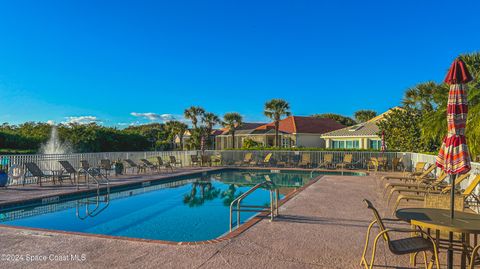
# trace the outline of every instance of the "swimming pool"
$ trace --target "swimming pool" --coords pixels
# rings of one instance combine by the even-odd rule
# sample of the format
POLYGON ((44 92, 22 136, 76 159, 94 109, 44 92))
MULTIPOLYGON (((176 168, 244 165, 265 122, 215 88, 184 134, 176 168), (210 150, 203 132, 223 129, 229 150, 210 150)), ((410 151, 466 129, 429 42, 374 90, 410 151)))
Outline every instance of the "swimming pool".
MULTIPOLYGON (((57 196, 42 199, 34 204, 13 205, 0 211, 0 224, 16 226, 84 233, 181 242, 210 240, 221 236, 229 231, 229 207, 231 202, 254 185, 267 179, 273 181, 280 191, 281 198, 294 189, 302 186, 312 179, 310 172, 267 170, 245 170, 229 169, 215 172, 176 177, 169 180, 148 181, 134 187, 113 187, 109 193, 104 192, 97 196, 92 194, 61 197, 57 196)), ((259 189, 247 197, 241 204, 269 206, 269 190, 259 189)), ((245 222, 258 213, 255 212, 242 212, 241 222, 245 222)), ((313 178, 320 174, 315 173, 313 178)))

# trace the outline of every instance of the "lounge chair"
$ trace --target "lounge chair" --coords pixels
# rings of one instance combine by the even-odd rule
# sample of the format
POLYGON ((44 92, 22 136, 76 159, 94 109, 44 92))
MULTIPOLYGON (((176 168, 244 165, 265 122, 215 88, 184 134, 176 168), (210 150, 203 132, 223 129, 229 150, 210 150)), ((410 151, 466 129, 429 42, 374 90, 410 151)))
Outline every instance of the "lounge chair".
POLYGON ((299 163, 301 158, 300 155, 294 155, 291 159, 291 160, 287 162, 287 165, 290 167, 298 167, 299 163))
POLYGON ((200 166, 200 161, 198 157, 198 155, 190 155, 191 162, 192 166, 200 166))
POLYGON ((201 165, 204 166, 211 166, 212 164, 210 156, 206 155, 202 155, 204 156, 201 156, 201 165))
POLYGON ((179 167, 183 167, 182 161, 181 160, 177 160, 175 156, 169 156, 170 162, 169 161, 170 165, 177 167, 179 165, 181 166, 179 167))
MULTIPOLYGON (((461 194, 461 195, 468 206, 468 199, 473 198, 478 202, 478 198, 474 192, 475 189, 480 182, 480 174, 478 174, 461 194)), ((395 212, 399 205, 401 201, 405 200, 407 202, 412 200, 415 201, 424 201, 425 197, 428 193, 422 193, 418 195, 410 194, 409 195, 405 194, 400 194, 397 198, 394 208, 393 207, 393 212, 395 212)), ((442 189, 441 194, 445 194, 449 193, 452 187, 453 186, 449 185, 442 189)), ((453 187, 458 186, 464 179, 468 178, 468 176, 464 177, 458 177, 453 187)))
POLYGON ((413 171, 409 174, 408 175, 396 176, 384 176, 380 179, 383 181, 387 181, 391 179, 401 179, 399 180, 408 179, 413 179, 418 176, 424 173, 425 168, 427 165, 427 163, 425 162, 418 162, 415 166, 413 171))
POLYGON ((251 165, 253 162, 253 158, 252 160, 253 154, 250 152, 249 152, 244 155, 244 159, 238 164, 243 165, 251 165))
POLYGON ((153 164, 153 163, 146 159, 140 159, 140 161, 144 164, 142 165, 146 168, 149 168, 151 172, 152 171, 158 171, 159 168, 158 165, 153 164))
POLYGON ((299 167, 303 167, 307 168, 311 167, 311 155, 308 153, 302 153, 301 157, 301 161, 298 164, 299 167))
POLYGON ((320 163, 318 167, 321 168, 329 168, 333 166, 333 154, 325 154, 323 158, 323 162, 320 163))
POLYGON ((343 159, 342 163, 335 164, 337 169, 340 168, 345 169, 349 167, 352 168, 353 166, 353 155, 351 154, 345 154, 343 159))
POLYGON ((160 156, 155 157, 157 158, 159 172, 160 170, 160 168, 163 167, 168 171, 168 169, 170 169, 172 173, 173 171, 173 167, 169 164, 171 163, 165 162, 164 162, 160 156))
MULTIPOLYGON (((407 183, 392 188, 387 198, 387 205, 394 193, 418 193, 416 194, 433 191, 437 191, 443 187, 446 187, 444 182, 448 175, 442 171, 442 172, 436 179, 432 181, 428 180, 424 180, 420 182, 416 183, 407 183)), ((466 176, 465 174, 460 177, 466 176)))
POLYGON ((135 171, 135 169, 137 170, 137 174, 138 174, 142 171, 146 172, 146 168, 142 165, 140 165, 134 162, 134 161, 130 159, 126 159, 124 160, 128 167, 125 167, 125 173, 128 168, 132 169, 132 171, 135 171))
POLYGON ((373 268, 375 262, 375 258, 378 241, 382 238, 386 243, 390 252, 396 255, 400 255, 413 254, 413 257, 416 257, 418 253, 423 252, 424 258, 425 268, 432 268, 433 264, 439 269, 439 259, 437 246, 434 239, 428 234, 422 230, 391 228, 387 228, 384 223, 384 220, 393 222, 400 221, 399 219, 382 219, 377 210, 370 201, 365 199, 364 201, 366 204, 368 209, 372 210, 374 216, 374 220, 368 226, 365 245, 360 264, 369 269, 373 268), (369 264, 367 261, 366 255, 368 248, 371 229, 376 224, 380 231, 375 237, 373 242, 371 258, 369 264), (417 234, 410 237, 393 240, 389 237, 391 233, 406 233, 417 234), (426 252, 431 252, 432 256, 429 262, 427 262, 427 257, 426 252))
POLYGON ((276 162, 276 166, 281 167, 287 167, 288 163, 288 160, 286 156, 282 156, 278 162, 276 162))
POLYGON ((102 169, 105 173, 104 175, 107 179, 110 174, 110 172, 115 170, 113 166, 111 161, 108 159, 102 159, 100 162, 100 172, 102 169))
POLYGON ((211 161, 212 165, 216 165, 217 166, 221 165, 222 161, 221 155, 217 155, 219 154, 215 155, 212 155, 211 157, 211 161))
MULTIPOLYGON (((37 182, 41 187, 42 185, 42 179, 44 178, 49 179, 47 178, 52 178, 55 184, 55 178, 54 180, 53 174, 46 174, 40 169, 36 163, 31 162, 27 162, 28 163, 25 163, 26 170, 32 175, 29 177, 35 177, 37 182)), ((25 180, 23 180, 23 185, 25 185, 25 180)))
POLYGON ((434 179, 431 175, 436 168, 436 165, 432 165, 420 175, 413 178, 408 177, 406 178, 390 178, 386 180, 390 180, 394 179, 399 180, 399 181, 387 183, 384 187, 384 197, 390 188, 401 186, 408 186, 409 182, 421 183, 425 180, 429 180, 434 179))
POLYGON ((68 174, 68 175, 71 179, 73 174, 73 180, 74 182, 78 182, 78 179, 80 172, 75 169, 71 164, 69 161, 59 161, 59 162, 66 174, 68 174))
POLYGON ((270 165, 271 163, 273 153, 272 155, 272 153, 268 153, 265 157, 262 163, 262 165, 266 167, 270 165))

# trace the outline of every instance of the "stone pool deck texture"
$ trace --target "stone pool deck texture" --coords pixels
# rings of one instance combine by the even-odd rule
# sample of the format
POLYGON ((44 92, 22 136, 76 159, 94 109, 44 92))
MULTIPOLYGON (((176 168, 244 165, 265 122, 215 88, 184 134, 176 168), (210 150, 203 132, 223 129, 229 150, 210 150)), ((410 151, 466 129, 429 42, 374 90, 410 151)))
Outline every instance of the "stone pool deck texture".
MULTIPOLYGON (((378 207, 385 217, 390 217, 390 211, 385 209, 381 189, 378 184, 379 174, 362 177, 326 175, 286 202, 280 209, 281 216, 273 222, 264 219, 237 236, 220 242, 196 245, 176 245, 68 234, 12 228, 0 227, 0 254, 43 256, 56 255, 60 258, 72 255, 85 256, 85 261, 48 261, 0 261, 0 268, 161 268, 362 268, 359 263, 363 249, 366 229, 372 218, 371 212, 365 208, 362 199, 368 198, 378 207)), ((385 244, 381 243, 378 250, 376 268, 409 268, 409 256, 395 256, 389 253, 385 244)), ((5 198, 9 190, 0 190, 0 201, 5 198)))

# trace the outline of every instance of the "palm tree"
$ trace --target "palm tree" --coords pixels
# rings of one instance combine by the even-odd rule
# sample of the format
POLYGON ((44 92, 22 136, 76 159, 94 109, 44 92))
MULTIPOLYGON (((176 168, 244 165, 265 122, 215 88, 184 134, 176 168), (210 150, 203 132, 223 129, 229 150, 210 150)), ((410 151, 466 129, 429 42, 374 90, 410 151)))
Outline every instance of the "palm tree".
POLYGON ((265 115, 266 116, 274 121, 275 127, 275 146, 278 147, 280 143, 279 142, 279 123, 283 116, 290 116, 290 109, 289 104, 285 100, 279 99, 273 99, 265 103, 264 113, 265 115))
POLYGON ((208 113, 210 112, 206 113, 205 113, 202 118, 202 121, 205 126, 205 132, 203 135, 206 139, 207 144, 210 146, 210 139, 209 139, 212 132, 214 126, 219 123, 221 122, 219 117, 213 113, 208 113))
POLYGON ((442 86, 432 81, 430 81, 425 83, 421 83, 413 87, 408 89, 405 93, 404 100, 403 98, 403 103, 406 107, 416 109, 423 113, 433 111, 436 107, 434 97, 435 93, 442 90, 442 86))
POLYGON ((189 107, 191 108, 185 109, 184 114, 185 118, 191 120, 192 124, 194 129, 196 129, 198 124, 199 118, 201 118, 205 112, 205 111, 202 107, 194 106, 189 107))
POLYGON ((357 122, 361 123, 366 122, 371 119, 377 116, 377 114, 375 111, 371 110, 359 110, 355 112, 355 118, 357 122))
POLYGON ((202 120, 205 125, 206 129, 210 134, 212 130, 213 130, 213 128, 216 124, 220 123, 220 118, 216 115, 213 113, 208 112, 203 115, 202 120))
POLYGON ((229 113, 226 113, 223 118, 223 122, 222 125, 226 128, 228 128, 229 132, 232 136, 232 145, 234 149, 235 147, 235 131, 238 127, 242 125, 242 117, 239 113, 233 112, 229 113))

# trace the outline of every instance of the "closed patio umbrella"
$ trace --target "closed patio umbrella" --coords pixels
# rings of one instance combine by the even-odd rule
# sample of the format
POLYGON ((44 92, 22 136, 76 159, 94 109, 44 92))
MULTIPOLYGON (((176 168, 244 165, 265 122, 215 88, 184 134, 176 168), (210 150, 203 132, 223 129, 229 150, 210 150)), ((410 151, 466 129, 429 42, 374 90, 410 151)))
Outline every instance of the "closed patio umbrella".
MULTIPOLYGON (((437 166, 450 175, 451 183, 453 187, 455 183, 456 175, 467 173, 471 168, 471 159, 466 141, 465 132, 468 109, 467 96, 467 88, 466 83, 472 80, 471 76, 462 60, 456 59, 451 66, 444 81, 446 83, 450 85, 447 107, 447 115, 448 131, 440 149, 436 161, 437 166)), ((452 186, 451 191, 451 218, 454 219, 454 203, 455 191, 452 186)), ((453 264, 453 251, 449 247, 448 254, 448 268, 452 268, 453 264)), ((449 234, 450 245, 453 240, 453 234, 449 234)))

